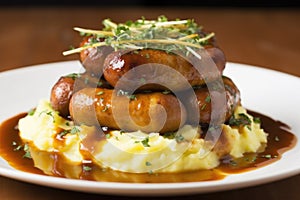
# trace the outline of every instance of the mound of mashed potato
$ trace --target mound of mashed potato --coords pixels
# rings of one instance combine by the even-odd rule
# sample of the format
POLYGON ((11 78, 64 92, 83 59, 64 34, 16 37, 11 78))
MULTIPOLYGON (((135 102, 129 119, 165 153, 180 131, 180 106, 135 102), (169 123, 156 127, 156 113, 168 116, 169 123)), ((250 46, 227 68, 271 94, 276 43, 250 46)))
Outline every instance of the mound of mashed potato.
POLYGON ((221 133, 219 139, 215 142, 201 138, 202 133, 199 127, 193 127, 189 125, 185 125, 175 133, 167 134, 163 136, 157 133, 146 134, 139 131, 127 133, 115 130, 108 130, 101 133, 96 127, 81 125, 76 125, 70 120, 60 117, 56 111, 52 109, 48 100, 40 100, 34 112, 21 119, 18 124, 21 138, 24 143, 28 144, 31 155, 35 166, 48 175, 59 174, 66 177, 73 178, 79 178, 82 172, 84 163, 92 163, 102 169, 109 169, 126 172, 137 173, 153 172, 158 173, 171 173, 195 170, 212 169, 219 166, 221 158, 228 155, 234 158, 242 157, 246 153, 256 152, 260 151, 267 142, 267 133, 262 130, 259 123, 255 123, 252 116, 247 113, 246 109, 240 106, 235 109, 235 116, 238 117, 241 113, 248 116, 251 121, 251 125, 240 127, 233 127, 223 124, 221 128, 221 133))

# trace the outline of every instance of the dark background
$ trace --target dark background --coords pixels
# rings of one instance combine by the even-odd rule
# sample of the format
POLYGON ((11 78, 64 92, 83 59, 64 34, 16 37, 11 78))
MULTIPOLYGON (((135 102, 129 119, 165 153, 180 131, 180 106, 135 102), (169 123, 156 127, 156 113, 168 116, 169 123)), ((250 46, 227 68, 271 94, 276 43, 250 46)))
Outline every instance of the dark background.
POLYGON ((216 7, 278 7, 292 7, 299 6, 300 0, 254 0, 198 0, 194 1, 190 0, 180 0, 182 1, 174 0, 101 0, 90 0, 86 1, 78 0, 77 1, 71 0, 39 0, 41 1, 33 0, 0 0, 0 6, 87 6, 91 7, 98 6, 154 6, 183 7, 209 7, 211 6, 216 7))

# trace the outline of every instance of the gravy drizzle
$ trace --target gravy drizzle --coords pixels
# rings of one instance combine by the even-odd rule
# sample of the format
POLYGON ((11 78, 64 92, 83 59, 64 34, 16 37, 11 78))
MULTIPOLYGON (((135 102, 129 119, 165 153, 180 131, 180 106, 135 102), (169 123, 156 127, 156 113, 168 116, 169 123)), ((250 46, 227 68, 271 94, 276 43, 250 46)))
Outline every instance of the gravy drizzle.
MULTIPOLYGON (((264 152, 247 154, 242 158, 233 160, 229 158, 224 158, 220 166, 212 170, 205 170, 172 174, 173 173, 157 174, 148 173, 138 174, 128 173, 104 169, 102 169, 96 165, 93 165, 93 161, 89 159, 90 157, 86 149, 82 146, 81 151, 84 155, 84 160, 80 167, 81 169, 80 179, 88 180, 114 182, 156 183, 177 182, 191 182, 215 180, 223 179, 227 174, 240 173, 247 171, 256 169, 267 165, 280 159, 283 153, 289 150, 295 146, 297 139, 290 131, 290 127, 287 125, 262 114, 252 111, 247 112, 252 115, 261 119, 262 127, 268 134, 268 142, 264 152)), ((0 155, 13 167, 19 170, 37 174, 44 174, 42 171, 34 167, 33 159, 25 158, 23 148, 20 149, 22 142, 19 136, 17 126, 19 119, 25 117, 28 113, 22 113, 3 122, 0 126, 0 155)), ((60 163, 60 156, 58 153, 54 153, 50 156, 53 161, 53 171, 56 177, 64 177, 64 172, 59 168, 64 163, 60 163)), ((87 139, 87 143, 92 142, 87 139)), ((59 140, 62 138, 56 138, 59 140)))

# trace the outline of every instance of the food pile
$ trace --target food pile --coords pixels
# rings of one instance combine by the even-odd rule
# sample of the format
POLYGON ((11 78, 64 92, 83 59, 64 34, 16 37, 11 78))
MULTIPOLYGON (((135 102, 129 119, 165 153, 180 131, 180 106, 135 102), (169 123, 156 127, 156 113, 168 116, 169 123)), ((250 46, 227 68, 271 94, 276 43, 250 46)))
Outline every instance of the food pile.
POLYGON ((79 179, 83 173, 98 168, 134 173, 173 173, 216 168, 224 158, 228 159, 241 157, 246 153, 261 151, 267 142, 267 134, 261 129, 259 120, 248 114, 246 109, 241 105, 240 92, 232 79, 222 75, 226 65, 225 55, 222 50, 218 47, 214 33, 208 32, 196 24, 194 20, 168 20, 164 15, 155 20, 140 19, 117 24, 109 19, 103 20, 103 30, 75 28, 84 37, 78 48, 65 51, 64 55, 79 53, 84 72, 62 75, 52 87, 50 98, 41 100, 35 109, 19 122, 20 137, 28 146, 35 166, 47 174, 79 179))

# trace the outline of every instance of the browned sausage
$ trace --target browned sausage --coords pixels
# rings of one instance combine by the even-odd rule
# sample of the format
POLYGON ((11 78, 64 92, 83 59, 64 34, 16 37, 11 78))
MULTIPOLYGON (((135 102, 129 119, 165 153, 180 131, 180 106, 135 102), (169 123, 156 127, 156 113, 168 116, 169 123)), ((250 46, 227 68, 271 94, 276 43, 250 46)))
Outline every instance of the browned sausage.
POLYGON ((122 76, 131 70, 139 66, 143 66, 143 70, 136 71, 130 76, 126 78, 127 80, 121 84, 130 87, 139 84, 142 78, 148 80, 159 80, 159 83, 163 86, 158 86, 158 84, 152 84, 144 85, 140 90, 146 89, 149 90, 156 90, 165 89, 164 83, 168 83, 172 87, 174 91, 178 91, 186 89, 186 85, 181 84, 177 79, 172 69, 180 73, 188 82, 192 86, 205 84, 207 82, 217 79, 225 68, 225 57, 222 51, 215 47, 209 46, 207 47, 206 56, 202 57, 202 61, 195 61, 195 58, 189 62, 187 59, 182 56, 160 50, 148 49, 127 52, 121 51, 117 51, 112 53, 107 56, 104 62, 104 77, 112 86, 116 86, 122 76), (212 60, 217 64, 217 69, 211 66, 213 62, 209 62, 208 60, 212 60), (200 74, 196 68, 196 64, 199 68, 200 74), (162 67, 162 65, 167 66, 169 67, 162 67))
POLYGON ((81 124, 107 126, 112 129, 131 131, 135 131, 140 130, 146 132, 156 132, 163 133, 177 130, 180 126, 184 124, 186 119, 186 113, 185 109, 177 98, 171 94, 163 94, 159 92, 137 94, 129 96, 123 94, 118 96, 119 92, 115 93, 113 89, 93 88, 85 88, 73 94, 70 103, 70 113, 73 120, 77 123, 81 124), (162 107, 165 111, 166 116, 165 117, 161 111, 162 107))
POLYGON ((61 116, 66 117, 69 115, 69 102, 73 92, 73 88, 75 80, 71 77, 63 77, 65 76, 59 78, 59 79, 52 88, 51 91, 50 100, 51 106, 52 106, 54 110, 58 111, 61 116))
POLYGON ((227 77, 223 76, 222 79, 223 83, 213 82, 210 88, 206 87, 200 87, 195 90, 195 94, 197 99, 195 103, 194 100, 191 96, 187 97, 187 101, 182 103, 186 104, 185 105, 188 113, 188 121, 194 123, 195 123, 196 117, 190 114, 198 107, 199 113, 199 118, 200 116, 199 123, 202 124, 207 124, 211 123, 218 124, 223 123, 229 120, 229 119, 233 113, 234 109, 239 105, 241 100, 240 97, 240 92, 237 87, 231 79, 227 77), (214 102, 212 105, 212 100, 214 102), (214 113, 214 116, 211 115, 214 113))
MULTIPOLYGON (((80 60, 82 64, 85 68, 87 72, 95 75, 96 76, 101 76, 103 73, 103 64, 105 59, 107 55, 113 51, 113 48, 108 46, 103 46, 101 47, 93 48, 89 48, 84 50, 80 52, 80 60)), ((85 46, 91 43, 92 42, 99 42, 102 40, 91 36, 88 37, 84 37, 80 44, 80 47, 85 46)))
POLYGON ((51 90, 50 99, 51 106, 52 106, 54 110, 58 111, 61 116, 65 117, 69 116, 69 102, 71 97, 73 93, 83 88, 88 87, 99 87, 108 88, 112 87, 103 79, 100 79, 100 80, 96 77, 94 77, 87 73, 77 74, 73 73, 75 74, 72 74, 60 77, 59 79, 54 85, 51 90))

